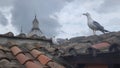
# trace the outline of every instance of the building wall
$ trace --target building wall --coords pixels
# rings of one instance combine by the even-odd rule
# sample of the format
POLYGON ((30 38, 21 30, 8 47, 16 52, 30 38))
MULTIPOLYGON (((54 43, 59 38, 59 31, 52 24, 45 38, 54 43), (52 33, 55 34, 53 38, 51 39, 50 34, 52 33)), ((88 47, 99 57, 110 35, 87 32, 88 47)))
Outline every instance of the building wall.
POLYGON ((108 68, 108 65, 106 64, 86 64, 84 68, 108 68))
POLYGON ((49 46, 51 44, 49 42, 45 41, 38 40, 26 39, 15 38, 13 37, 14 38, 4 37, 0 37, 0 44, 5 44, 10 41, 16 42, 18 45, 22 45, 26 43, 29 44, 34 45, 35 43, 40 44, 44 46, 49 46))

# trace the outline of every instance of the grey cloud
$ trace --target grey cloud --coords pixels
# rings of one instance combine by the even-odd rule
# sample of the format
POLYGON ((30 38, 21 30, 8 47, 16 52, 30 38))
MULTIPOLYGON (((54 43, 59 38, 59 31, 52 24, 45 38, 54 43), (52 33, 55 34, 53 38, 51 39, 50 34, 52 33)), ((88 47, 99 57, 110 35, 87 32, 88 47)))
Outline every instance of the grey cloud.
POLYGON ((120 25, 120 18, 114 18, 109 21, 111 24, 114 23, 114 25, 120 25))
POLYGON ((52 36, 58 34, 58 32, 56 30, 62 26, 58 24, 56 20, 46 19, 46 20, 41 20, 42 22, 40 23, 41 24, 40 27, 42 27, 42 29, 46 35, 47 34, 48 36, 52 36), (46 26, 44 27, 44 26, 46 26), (43 26, 43 27, 42 26, 43 26))
POLYGON ((102 13, 113 12, 118 11, 120 6, 119 3, 120 5, 120 0, 103 0, 105 1, 101 4, 100 8, 97 9, 97 11, 102 13))
POLYGON ((7 25, 7 20, 1 12, 0 13, 0 24, 4 26, 7 25))
POLYGON ((14 0, 0 0, 0 7, 11 6, 13 4, 14 0))
POLYGON ((67 2, 71 2, 75 0, 66 0, 67 2))
MULTIPOLYGON (((15 0, 0 0, 0 7, 1 11, 4 7, 9 7, 13 5, 14 1, 15 0), (1 8, 2 8, 2 9, 1 10, 1 8)), ((4 26, 7 25, 8 21, 7 20, 3 14, 4 13, 0 11, 0 24, 4 26)))
POLYGON ((20 29, 21 24, 23 27, 23 31, 26 33, 28 33, 30 30, 32 26, 32 22, 34 18, 35 13, 36 14, 38 19, 40 23, 40 28, 45 34, 50 36, 58 34, 57 33, 57 31, 55 31, 61 27, 61 26, 57 21, 49 18, 49 15, 53 14, 55 12, 60 10, 64 5, 66 1, 67 0, 16 0, 14 4, 14 10, 12 11, 13 17, 12 22, 13 20, 13 25, 15 25, 18 29, 19 31, 20 29))

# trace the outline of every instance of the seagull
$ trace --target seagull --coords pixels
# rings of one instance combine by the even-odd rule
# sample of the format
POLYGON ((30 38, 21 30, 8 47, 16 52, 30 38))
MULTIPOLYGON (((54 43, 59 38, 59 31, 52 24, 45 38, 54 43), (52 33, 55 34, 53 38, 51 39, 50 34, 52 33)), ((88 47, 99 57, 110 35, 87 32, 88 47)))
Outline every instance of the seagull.
POLYGON ((96 31, 100 31, 105 34, 105 32, 110 32, 107 30, 105 30, 103 26, 102 26, 97 22, 92 19, 90 14, 88 13, 83 13, 83 15, 87 16, 88 23, 89 29, 90 27, 93 31, 93 34, 96 35, 96 31))
POLYGON ((55 39, 55 35, 54 37, 53 35, 52 42, 54 45, 59 45, 59 44, 56 38, 55 39))

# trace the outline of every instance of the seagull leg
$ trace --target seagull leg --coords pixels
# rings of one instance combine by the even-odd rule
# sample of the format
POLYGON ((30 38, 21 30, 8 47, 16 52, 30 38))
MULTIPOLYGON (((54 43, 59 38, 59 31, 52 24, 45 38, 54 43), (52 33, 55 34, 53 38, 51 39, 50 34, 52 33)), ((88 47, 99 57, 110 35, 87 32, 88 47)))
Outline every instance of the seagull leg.
POLYGON ((95 30, 93 30, 93 34, 96 35, 95 32, 95 30))
POLYGON ((94 34, 94 29, 93 31, 93 36, 94 34))
POLYGON ((95 34, 96 36, 96 30, 94 30, 95 34))

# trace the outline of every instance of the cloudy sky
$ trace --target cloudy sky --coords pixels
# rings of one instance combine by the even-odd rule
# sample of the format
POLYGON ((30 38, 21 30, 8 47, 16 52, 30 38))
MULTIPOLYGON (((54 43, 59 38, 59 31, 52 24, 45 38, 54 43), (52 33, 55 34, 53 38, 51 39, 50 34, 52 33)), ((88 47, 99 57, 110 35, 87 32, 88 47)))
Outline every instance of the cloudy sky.
MULTIPOLYGON (((27 34, 30 30, 32 27, 32 22, 34 18, 35 14, 36 14, 40 24, 39 25, 40 28, 45 35, 49 37, 56 36, 62 38, 69 38, 77 36, 87 36, 92 35, 92 31, 88 28, 87 24, 87 20, 85 16, 82 15, 82 13, 89 12, 94 20, 95 20, 105 27, 104 28, 112 32, 113 31, 120 31, 120 0, 0 0, 0 33, 3 34, 10 31, 15 33, 16 35, 20 33, 21 26, 22 26, 23 32, 27 34)), ((97 34, 101 34, 101 32, 97 32, 97 34)))

